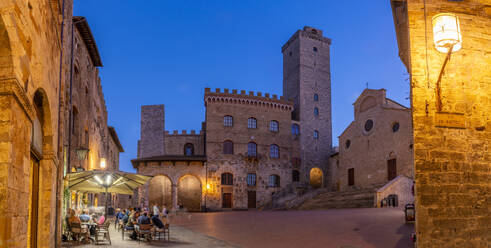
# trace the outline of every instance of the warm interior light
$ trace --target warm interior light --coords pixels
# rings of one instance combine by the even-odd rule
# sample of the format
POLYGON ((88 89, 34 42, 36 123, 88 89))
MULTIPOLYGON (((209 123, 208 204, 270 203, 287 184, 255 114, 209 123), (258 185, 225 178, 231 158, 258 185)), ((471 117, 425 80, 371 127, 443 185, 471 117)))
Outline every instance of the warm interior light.
POLYGON ((208 189, 212 188, 211 187, 210 184, 207 184, 206 187, 208 189))
POLYGON ((433 35, 435 47, 438 51, 444 53, 448 53, 449 48, 453 46, 452 51, 453 52, 460 50, 462 46, 462 41, 461 32, 460 28, 459 21, 456 15, 446 13, 444 14, 440 14, 433 17, 433 35))
POLYGON ((106 165, 106 161, 105 158, 101 158, 100 163, 100 168, 105 169, 106 165))
POLYGON ((99 184, 102 185, 103 183, 103 182, 97 175, 95 176, 94 177, 99 184))

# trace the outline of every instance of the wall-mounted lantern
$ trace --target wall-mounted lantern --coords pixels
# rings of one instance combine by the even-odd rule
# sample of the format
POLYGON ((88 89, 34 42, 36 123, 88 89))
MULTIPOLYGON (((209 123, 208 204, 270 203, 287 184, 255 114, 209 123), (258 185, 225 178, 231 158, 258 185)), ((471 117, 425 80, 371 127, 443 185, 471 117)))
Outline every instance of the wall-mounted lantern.
POLYGON ((447 54, 441 69, 439 75, 438 79, 436 83, 436 106, 437 112, 442 112, 441 81, 446 65, 449 60, 452 53, 457 51, 462 48, 462 38, 459 21, 457 16, 453 14, 446 13, 442 13, 434 16, 432 20, 433 26, 433 37, 436 50, 443 53, 447 54))

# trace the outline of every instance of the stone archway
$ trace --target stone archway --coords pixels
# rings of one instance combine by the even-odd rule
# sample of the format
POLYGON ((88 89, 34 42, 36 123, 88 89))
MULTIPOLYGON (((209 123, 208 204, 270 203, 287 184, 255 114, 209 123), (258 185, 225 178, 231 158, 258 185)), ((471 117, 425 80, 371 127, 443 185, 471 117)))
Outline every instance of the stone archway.
POLYGON ((310 185, 314 188, 319 188, 323 186, 323 173, 321 169, 316 167, 315 167, 310 170, 310 185))
POLYGON ((172 183, 171 179, 167 176, 163 175, 158 175, 149 180, 148 190, 147 195, 148 193, 148 206, 151 207, 156 203, 160 210, 164 204, 169 208, 173 207, 172 200, 172 183))
POLYGON ((190 175, 185 175, 179 179, 178 188, 178 203, 182 203, 183 206, 189 211, 201 211, 201 198, 202 188, 200 180, 196 176, 190 175))

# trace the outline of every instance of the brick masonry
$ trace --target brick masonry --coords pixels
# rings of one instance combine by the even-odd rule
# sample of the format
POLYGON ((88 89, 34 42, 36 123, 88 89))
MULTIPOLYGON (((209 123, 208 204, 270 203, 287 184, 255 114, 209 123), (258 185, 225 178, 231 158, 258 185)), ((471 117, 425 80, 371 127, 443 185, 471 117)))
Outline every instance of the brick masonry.
POLYGON ((393 0, 392 5, 401 58, 405 63, 411 76, 411 101, 413 112, 416 195, 416 229, 419 247, 488 247, 491 242, 491 233, 489 229, 491 222, 490 208, 491 200, 491 149, 491 62, 491 2, 486 0, 451 1, 435 0, 415 0, 401 1, 393 0), (446 67, 441 82, 442 104, 442 112, 460 113, 465 124, 463 129, 450 126, 442 127, 436 125, 436 83, 446 55, 437 51, 433 45, 432 17, 441 13, 453 13, 459 18, 462 38, 462 49, 453 53, 446 67))

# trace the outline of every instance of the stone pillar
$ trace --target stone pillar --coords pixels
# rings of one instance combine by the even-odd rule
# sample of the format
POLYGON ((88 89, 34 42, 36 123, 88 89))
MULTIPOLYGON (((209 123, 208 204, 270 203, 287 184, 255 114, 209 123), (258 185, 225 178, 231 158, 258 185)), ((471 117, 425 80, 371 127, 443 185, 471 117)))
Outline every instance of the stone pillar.
POLYGON ((173 183, 172 186, 172 207, 173 209, 177 209, 178 199, 178 185, 173 183))

